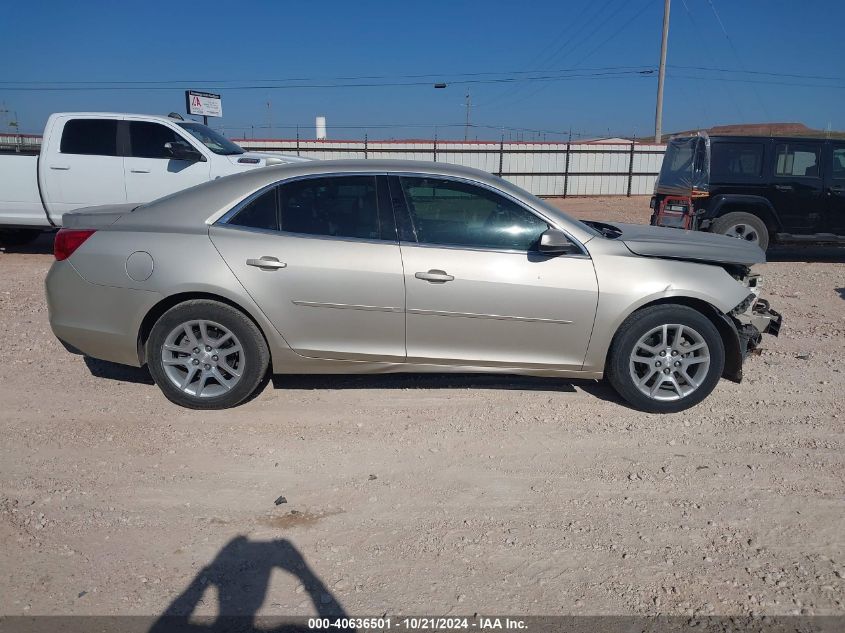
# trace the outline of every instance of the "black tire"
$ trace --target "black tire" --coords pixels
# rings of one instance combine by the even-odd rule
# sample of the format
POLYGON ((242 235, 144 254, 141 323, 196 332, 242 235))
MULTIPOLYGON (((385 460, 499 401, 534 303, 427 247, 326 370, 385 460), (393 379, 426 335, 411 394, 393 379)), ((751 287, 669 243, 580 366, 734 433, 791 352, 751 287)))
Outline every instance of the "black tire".
MULTIPOLYGON (((756 242, 764 252, 768 248, 770 241, 770 237, 768 228, 764 221, 756 215, 745 212, 730 212, 716 219, 711 226, 711 232, 725 235, 732 232, 732 229, 741 226, 749 227, 754 232, 746 231, 740 232, 740 235, 745 235, 747 240, 756 242), (757 239, 748 239, 754 235, 757 239)), ((734 233, 733 237, 741 237, 734 233)))
MULTIPOLYGON (((169 400, 181 406, 193 409, 213 410, 233 407, 247 399, 263 384, 268 373, 269 353, 264 337, 252 320, 240 311, 226 304, 211 300, 192 300, 177 305, 165 312, 155 323, 146 344, 146 357, 149 370, 155 382, 169 400), (170 379, 164 365, 164 344, 168 336, 181 325, 196 320, 217 323, 233 334, 243 350, 239 357, 241 374, 238 381, 225 393, 212 396, 198 396, 184 391, 170 379)), ((185 354, 192 353, 187 349, 185 354)))
POLYGON ((0 231, 0 245, 10 247, 24 246, 36 240, 41 235, 42 231, 38 229, 4 229, 0 231))
MULTIPOLYGON (((605 373, 608 380, 620 396, 638 410, 653 413, 670 413, 685 410, 699 403, 711 393, 720 379, 723 371, 725 358, 724 343, 717 329, 707 316, 690 307, 673 304, 662 304, 641 309, 627 318, 619 328, 612 343, 605 373), (706 343, 709 354, 709 363, 706 370, 691 368, 692 372, 703 371, 702 376, 695 373, 694 377, 699 386, 687 395, 674 400, 660 400, 643 393, 634 381, 631 355, 642 338, 654 329, 667 324, 677 324, 689 329, 706 343)), ((654 361, 663 363, 664 368, 657 370, 646 364, 636 364, 636 369, 643 372, 642 376, 651 371, 655 377, 652 383, 663 379, 659 373, 669 369, 672 377, 678 376, 668 367, 664 357, 656 355, 654 361)), ((681 354, 677 359, 682 362, 686 357, 681 354)))

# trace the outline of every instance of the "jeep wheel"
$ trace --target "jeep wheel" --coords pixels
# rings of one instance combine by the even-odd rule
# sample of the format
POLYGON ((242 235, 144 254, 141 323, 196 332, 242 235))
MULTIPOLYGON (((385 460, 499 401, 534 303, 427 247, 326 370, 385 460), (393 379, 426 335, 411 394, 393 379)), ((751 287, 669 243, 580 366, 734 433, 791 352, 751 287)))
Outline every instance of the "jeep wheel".
POLYGON ((718 218, 713 222, 711 230, 712 232, 732 237, 756 244, 765 251, 769 244, 769 233, 766 224, 757 216, 750 213, 740 212, 732 212, 718 218))

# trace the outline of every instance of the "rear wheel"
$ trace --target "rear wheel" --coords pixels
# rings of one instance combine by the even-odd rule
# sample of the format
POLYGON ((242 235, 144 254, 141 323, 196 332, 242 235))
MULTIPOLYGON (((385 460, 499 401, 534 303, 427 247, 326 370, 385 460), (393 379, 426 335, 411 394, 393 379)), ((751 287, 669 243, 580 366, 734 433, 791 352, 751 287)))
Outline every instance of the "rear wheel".
POLYGON ((718 330, 706 316, 690 307, 678 305, 659 305, 640 310, 629 317, 620 327, 614 339, 608 359, 607 378, 618 393, 635 408, 648 412, 661 413, 677 412, 696 405, 710 394, 721 377, 724 365, 724 345, 718 330))
POLYGON ((769 244, 769 233, 765 222, 757 216, 747 212, 732 212, 718 218, 713 222, 711 229, 712 232, 732 237, 756 244, 765 251, 769 244))
POLYGON ((195 409, 224 409, 237 405, 256 391, 266 375, 269 362, 269 353, 263 337, 254 323, 245 315, 229 305, 209 300, 194 300, 177 305, 163 314, 152 328, 146 347, 146 355, 150 373, 167 398, 179 405, 195 409))

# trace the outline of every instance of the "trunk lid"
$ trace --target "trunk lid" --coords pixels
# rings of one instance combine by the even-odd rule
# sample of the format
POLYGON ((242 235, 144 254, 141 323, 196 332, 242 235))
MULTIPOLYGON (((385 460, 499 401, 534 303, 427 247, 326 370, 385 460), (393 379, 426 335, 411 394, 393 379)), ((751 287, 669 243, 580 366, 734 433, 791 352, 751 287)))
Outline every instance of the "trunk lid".
POLYGON ((63 214, 62 219, 62 226, 65 228, 78 229, 103 229, 109 227, 123 215, 131 212, 140 205, 136 203, 131 203, 127 204, 105 205, 99 206, 87 207, 79 209, 63 214))

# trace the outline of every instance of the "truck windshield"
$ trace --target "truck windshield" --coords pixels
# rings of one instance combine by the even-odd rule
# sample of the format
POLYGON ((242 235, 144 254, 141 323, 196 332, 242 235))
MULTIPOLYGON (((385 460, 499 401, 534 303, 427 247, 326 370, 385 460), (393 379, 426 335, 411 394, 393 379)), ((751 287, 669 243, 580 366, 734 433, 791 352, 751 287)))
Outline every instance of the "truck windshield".
POLYGON ((202 124, 193 122, 181 122, 177 124, 187 131, 214 153, 220 155, 233 155, 242 154, 246 151, 239 146, 217 132, 202 124))

